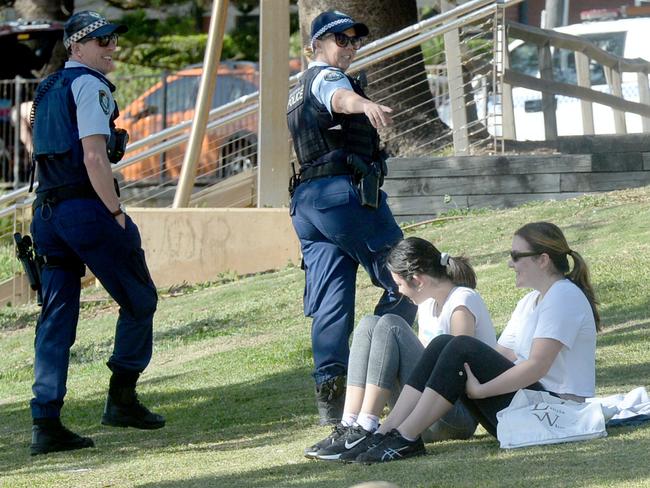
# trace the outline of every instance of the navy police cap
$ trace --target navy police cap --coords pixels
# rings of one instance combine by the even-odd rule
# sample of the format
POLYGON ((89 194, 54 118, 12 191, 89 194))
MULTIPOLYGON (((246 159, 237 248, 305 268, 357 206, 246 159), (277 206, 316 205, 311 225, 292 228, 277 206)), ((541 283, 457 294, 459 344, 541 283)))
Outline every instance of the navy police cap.
POLYGON ((85 38, 92 38, 106 36, 115 33, 121 34, 128 30, 127 26, 110 23, 100 14, 96 12, 87 10, 76 13, 69 18, 64 25, 64 44, 67 49, 74 42, 78 42, 85 38))
POLYGON ((320 13, 312 22, 311 27, 311 43, 328 33, 340 33, 351 28, 355 29, 356 36, 363 37, 369 35, 369 29, 365 24, 355 21, 349 16, 339 11, 331 10, 320 13))

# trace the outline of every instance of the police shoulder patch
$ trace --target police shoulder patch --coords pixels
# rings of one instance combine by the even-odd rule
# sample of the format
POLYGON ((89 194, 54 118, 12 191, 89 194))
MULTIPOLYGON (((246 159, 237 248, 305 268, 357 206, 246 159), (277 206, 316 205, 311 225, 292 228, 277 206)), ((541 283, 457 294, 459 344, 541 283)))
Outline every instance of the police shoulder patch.
POLYGON ((342 72, 338 71, 330 71, 324 76, 324 80, 327 81, 332 82, 337 81, 341 79, 345 76, 342 72))
POLYGON ((109 99, 107 92, 103 90, 99 90, 99 103, 102 110, 107 116, 109 113, 110 104, 109 99))

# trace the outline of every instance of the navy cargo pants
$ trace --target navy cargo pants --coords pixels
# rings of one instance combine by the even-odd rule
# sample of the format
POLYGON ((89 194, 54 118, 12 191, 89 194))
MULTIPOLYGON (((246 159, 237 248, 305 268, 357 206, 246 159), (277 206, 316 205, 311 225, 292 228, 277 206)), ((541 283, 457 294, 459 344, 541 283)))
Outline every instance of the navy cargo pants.
POLYGON ((108 364, 112 371, 142 372, 149 363, 152 352, 152 322, 157 303, 157 293, 148 271, 137 227, 127 215, 125 230, 120 226, 101 201, 92 199, 69 199, 52 206, 46 205, 36 209, 31 229, 37 251, 40 255, 58 258, 54 266, 45 266, 42 272, 43 305, 36 329, 33 395, 31 409, 33 418, 59 417, 65 394, 70 350, 75 340, 79 312, 80 290, 79 270, 74 267, 74 261, 85 263, 120 307, 115 336, 114 348, 108 364), (62 258, 66 265, 58 266, 62 258))
POLYGON ((349 353, 349 338, 354 326, 356 279, 359 263, 363 266, 375 286, 383 288, 384 292, 375 307, 374 314, 380 316, 387 313, 399 315, 412 325, 417 308, 411 302, 399 294, 398 289, 384 263, 388 252, 403 236, 386 202, 386 196, 382 191, 379 209, 368 209, 361 205, 358 190, 349 175, 318 178, 301 183, 293 195, 290 209, 293 225, 300 241, 306 276, 304 299, 304 314, 312 318, 312 346, 315 368, 313 375, 317 385, 347 372, 349 353))

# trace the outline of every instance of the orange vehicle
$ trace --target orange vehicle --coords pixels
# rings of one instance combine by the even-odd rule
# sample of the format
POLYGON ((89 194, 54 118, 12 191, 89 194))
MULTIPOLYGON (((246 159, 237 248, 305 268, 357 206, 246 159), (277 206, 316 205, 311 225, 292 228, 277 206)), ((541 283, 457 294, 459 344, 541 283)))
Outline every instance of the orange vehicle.
MULTIPOLYGON (((165 83, 159 81, 122 110, 116 125, 129 131, 130 141, 134 142, 161 130, 193 118, 203 67, 194 65, 169 75, 165 83)), ((196 174, 216 179, 225 177, 257 164, 257 133, 258 115, 253 114, 206 133, 196 174)), ((216 87, 212 99, 211 108, 215 108, 258 90, 259 76, 257 64, 250 62, 222 62, 219 67, 216 87)), ((123 169, 122 174, 126 181, 140 180, 149 177, 172 179, 178 178, 187 144, 182 144, 168 151, 164 157, 156 155, 123 169)))

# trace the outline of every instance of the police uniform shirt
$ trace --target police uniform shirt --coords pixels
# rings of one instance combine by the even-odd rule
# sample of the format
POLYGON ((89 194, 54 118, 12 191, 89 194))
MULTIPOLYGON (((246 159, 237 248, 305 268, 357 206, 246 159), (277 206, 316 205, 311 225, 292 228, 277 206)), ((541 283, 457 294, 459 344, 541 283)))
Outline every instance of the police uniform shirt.
POLYGON ((309 63, 308 68, 319 66, 329 66, 327 69, 322 69, 312 82, 311 91, 312 95, 327 108, 330 114, 334 114, 331 107, 331 101, 334 94, 338 89, 342 89, 353 90, 351 83, 342 71, 338 68, 332 67, 326 63, 318 61, 313 61, 309 63))
MULTIPOLYGON (((89 74, 83 74, 72 81, 71 88, 76 107, 77 122, 80 139, 93 135, 105 135, 107 138, 110 134, 109 120, 115 108, 115 103, 110 90, 108 86, 98 78, 89 74)), ((73 61, 69 61, 65 63, 65 68, 83 67, 89 69, 93 69, 81 63, 73 61)))

